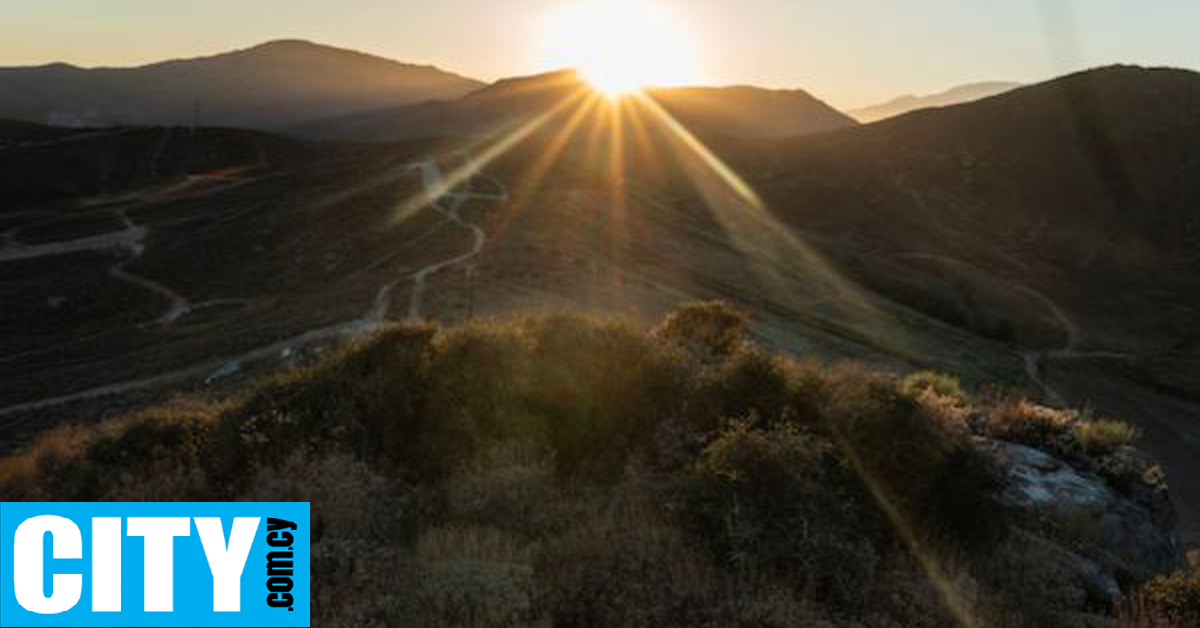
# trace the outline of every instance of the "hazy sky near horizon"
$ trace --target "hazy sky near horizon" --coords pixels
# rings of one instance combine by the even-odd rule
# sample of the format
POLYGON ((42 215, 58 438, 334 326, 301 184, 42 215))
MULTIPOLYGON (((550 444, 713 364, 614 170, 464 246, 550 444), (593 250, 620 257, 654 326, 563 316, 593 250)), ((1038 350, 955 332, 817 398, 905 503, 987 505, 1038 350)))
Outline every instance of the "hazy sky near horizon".
MULTIPOLYGON (((697 44, 702 83, 801 87, 841 108, 872 104, 901 94, 935 92, 954 85, 981 80, 1035 81, 1082 68, 1118 62, 1200 68, 1200 0, 645 0, 662 6, 678 17, 697 44)), ((408 62, 426 63, 484 80, 551 70, 539 44, 547 16, 576 0, 163 0, 0 0, 0 65, 35 65, 59 60, 85 66, 142 64, 165 59, 216 53, 281 38, 300 38, 364 51, 408 62)))

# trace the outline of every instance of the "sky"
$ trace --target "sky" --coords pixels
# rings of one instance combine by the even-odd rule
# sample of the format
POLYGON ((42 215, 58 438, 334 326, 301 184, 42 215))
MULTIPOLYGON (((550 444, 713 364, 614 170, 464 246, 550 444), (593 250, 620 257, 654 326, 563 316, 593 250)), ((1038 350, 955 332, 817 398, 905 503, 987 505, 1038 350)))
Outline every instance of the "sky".
MULTIPOLYGON (((935 92, 963 83, 988 80, 1037 81, 1083 68, 1120 62, 1200 69, 1200 0, 648 0, 674 16, 696 45, 697 82, 720 85, 749 84, 779 88, 803 88, 841 108, 874 104, 902 94, 935 92)), ((486 81, 552 69, 542 44, 548 17, 573 0, 115 0, 0 0, 0 66, 31 65, 62 61, 84 66, 142 64, 164 59, 212 54, 280 38, 299 38, 359 50, 412 63, 426 63, 486 81)), ((612 32, 614 43, 619 46, 622 32, 612 32)))

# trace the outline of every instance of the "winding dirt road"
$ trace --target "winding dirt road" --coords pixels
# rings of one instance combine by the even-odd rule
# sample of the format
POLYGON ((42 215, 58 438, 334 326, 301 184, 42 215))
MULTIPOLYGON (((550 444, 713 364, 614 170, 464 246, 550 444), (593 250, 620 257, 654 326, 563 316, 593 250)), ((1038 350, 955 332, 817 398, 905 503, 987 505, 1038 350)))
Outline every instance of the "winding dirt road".
MULTIPOLYGON (((467 262, 480 254, 486 245, 486 234, 481 227, 462 218, 458 211, 467 200, 480 199, 501 202, 508 198, 508 190, 498 181, 490 180, 502 190, 500 194, 485 194, 468 191, 457 192, 447 189, 443 172, 436 160, 430 159, 410 165, 410 169, 420 170, 423 184, 432 209, 444 215, 446 224, 455 224, 471 231, 475 239, 470 250, 451 258, 433 263, 381 287, 371 308, 362 316, 342 324, 311 330, 300 335, 251 350, 236 356, 208 361, 174 372, 112 384, 55 397, 0 408, 0 417, 22 415, 0 427, 8 429, 24 424, 33 419, 31 412, 62 405, 124 394, 201 378, 207 385, 240 372, 244 364, 260 360, 289 355, 298 349, 315 343, 371 333, 386 327, 391 295, 398 284, 410 280, 415 282, 408 306, 408 318, 420 318, 422 299, 427 278, 444 269, 467 262)), ((119 263, 122 267, 132 262, 140 252, 144 228, 133 226, 141 233, 136 240, 126 233, 130 228, 117 234, 125 234, 115 241, 133 247, 134 257, 119 263)), ((172 322, 188 311, 208 304, 192 306, 180 297, 160 320, 172 322)), ((140 283, 142 279, 130 275, 127 279, 140 283)), ((161 285, 164 295, 174 293, 161 285)))

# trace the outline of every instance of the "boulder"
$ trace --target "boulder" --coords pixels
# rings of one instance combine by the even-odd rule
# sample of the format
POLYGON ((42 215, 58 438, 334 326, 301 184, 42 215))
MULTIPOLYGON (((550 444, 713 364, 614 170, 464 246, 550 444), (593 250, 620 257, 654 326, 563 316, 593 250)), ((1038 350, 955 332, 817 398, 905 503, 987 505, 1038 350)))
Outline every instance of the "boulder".
POLYGON ((991 442, 990 448, 1006 479, 1000 501, 1018 514, 1014 519, 1023 531, 1055 546, 1054 550, 1045 552, 1069 572, 1077 584, 1086 592, 1089 605, 1108 607, 1119 601, 1132 585, 1181 566, 1185 561, 1182 543, 1175 530, 1174 516, 1162 479, 1147 468, 1141 486, 1116 487, 1102 476, 1026 446, 1003 442, 991 442))

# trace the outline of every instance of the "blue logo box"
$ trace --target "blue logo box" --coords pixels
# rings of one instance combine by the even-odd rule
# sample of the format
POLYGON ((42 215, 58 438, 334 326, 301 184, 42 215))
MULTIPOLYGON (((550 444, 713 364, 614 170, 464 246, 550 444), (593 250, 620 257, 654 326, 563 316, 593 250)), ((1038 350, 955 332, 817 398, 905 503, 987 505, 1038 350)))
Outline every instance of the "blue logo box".
POLYGON ((226 627, 306 627, 310 625, 310 527, 308 503, 6 503, 0 503, 0 626, 101 627, 117 626, 226 627))

